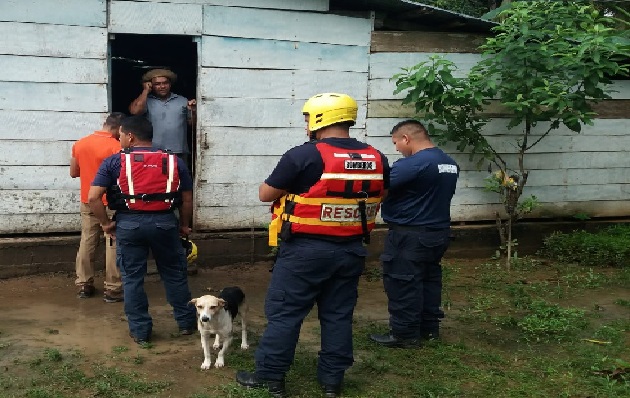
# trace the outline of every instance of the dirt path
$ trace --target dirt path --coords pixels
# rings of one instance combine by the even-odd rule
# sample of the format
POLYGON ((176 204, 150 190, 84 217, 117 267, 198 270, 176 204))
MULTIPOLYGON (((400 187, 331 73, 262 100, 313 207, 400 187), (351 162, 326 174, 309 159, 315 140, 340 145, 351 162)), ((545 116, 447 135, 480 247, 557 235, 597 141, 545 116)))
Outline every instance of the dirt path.
MULTIPOLYGON (((138 346, 129 338, 127 325, 121 303, 105 304, 101 299, 102 289, 92 299, 77 299, 73 275, 63 273, 33 276, 4 280, 0 280, 0 344, 2 348, 0 359, 0 368, 10 367, 16 359, 37 357, 47 348, 55 348, 62 352, 77 350, 84 356, 86 364, 97 362, 149 375, 152 380, 170 380, 175 384, 164 396, 186 396, 199 392, 202 387, 232 381, 236 368, 230 367, 228 354, 226 368, 201 371, 199 367, 203 359, 198 336, 178 336, 171 309, 166 301, 163 287, 157 275, 147 275, 145 286, 149 297, 150 311, 153 318, 153 346, 149 351, 138 346), (134 365, 130 357, 143 356, 142 366, 134 365), (118 347, 128 347, 124 354, 118 353, 118 347)), ((265 323, 263 308, 265 294, 270 275, 270 263, 260 263, 253 265, 236 265, 200 270, 198 274, 189 278, 193 298, 208 293, 208 288, 215 290, 232 285, 241 286, 246 292, 250 307, 253 339, 257 341, 265 323)), ((356 315, 365 319, 387 321, 386 299, 380 282, 369 282, 362 278, 359 303, 356 315)), ((303 342, 315 343, 318 339, 316 314, 312 312, 303 325, 301 338, 303 342)), ((94 285, 102 288, 102 278, 98 277, 94 285)), ((252 365, 255 346, 250 349, 252 365)), ((238 350, 238 343, 232 348, 238 350)))

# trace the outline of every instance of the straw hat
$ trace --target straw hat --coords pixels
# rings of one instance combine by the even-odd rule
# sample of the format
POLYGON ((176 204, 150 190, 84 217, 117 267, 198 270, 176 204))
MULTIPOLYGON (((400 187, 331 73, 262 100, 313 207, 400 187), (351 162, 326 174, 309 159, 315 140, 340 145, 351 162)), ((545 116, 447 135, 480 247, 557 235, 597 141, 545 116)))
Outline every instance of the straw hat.
POLYGON ((166 69, 152 69, 144 74, 142 78, 143 83, 144 82, 148 82, 152 80, 153 78, 158 77, 165 77, 169 79, 172 84, 176 82, 177 78, 176 74, 170 70, 166 69))

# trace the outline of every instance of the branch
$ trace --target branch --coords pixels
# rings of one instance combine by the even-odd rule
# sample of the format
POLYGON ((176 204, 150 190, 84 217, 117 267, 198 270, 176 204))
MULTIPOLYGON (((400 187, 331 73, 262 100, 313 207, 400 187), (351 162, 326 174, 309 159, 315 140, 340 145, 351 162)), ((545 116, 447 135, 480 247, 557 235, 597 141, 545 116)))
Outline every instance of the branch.
MULTIPOLYGON (((552 122, 548 130, 544 133, 533 143, 527 147, 526 146, 525 151, 529 150, 537 144, 553 130, 554 130, 553 123, 554 122, 552 122)), ((559 123, 559 119, 555 120, 559 123)))

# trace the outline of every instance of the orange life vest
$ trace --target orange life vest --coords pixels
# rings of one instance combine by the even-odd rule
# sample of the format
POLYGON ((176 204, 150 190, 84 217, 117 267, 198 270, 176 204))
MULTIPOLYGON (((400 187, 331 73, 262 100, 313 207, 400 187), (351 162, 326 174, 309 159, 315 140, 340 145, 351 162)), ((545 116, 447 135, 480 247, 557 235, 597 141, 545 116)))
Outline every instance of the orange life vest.
POLYGON ((343 237, 369 237, 369 232, 373 229, 384 191, 383 174, 383 165, 380 153, 372 147, 361 149, 344 149, 321 142, 315 144, 324 162, 324 169, 319 181, 303 194, 287 194, 272 204, 272 221, 270 225, 269 246, 277 246, 278 233, 282 232, 281 236, 297 234, 320 235, 343 237))
POLYGON ((155 212, 172 210, 178 203, 180 181, 176 155, 167 152, 142 150, 137 151, 123 150, 121 154, 121 168, 118 182, 119 190, 116 209, 126 209, 134 211, 142 211, 155 212))

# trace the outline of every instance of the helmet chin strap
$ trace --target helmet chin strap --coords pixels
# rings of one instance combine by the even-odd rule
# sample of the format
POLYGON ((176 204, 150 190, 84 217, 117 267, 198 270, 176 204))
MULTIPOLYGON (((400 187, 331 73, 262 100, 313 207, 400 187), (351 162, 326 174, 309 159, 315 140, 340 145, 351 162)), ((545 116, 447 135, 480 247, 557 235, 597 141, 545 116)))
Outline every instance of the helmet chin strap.
POLYGON ((311 141, 315 141, 317 140, 316 135, 316 131, 311 131, 309 135, 310 142, 311 141))

